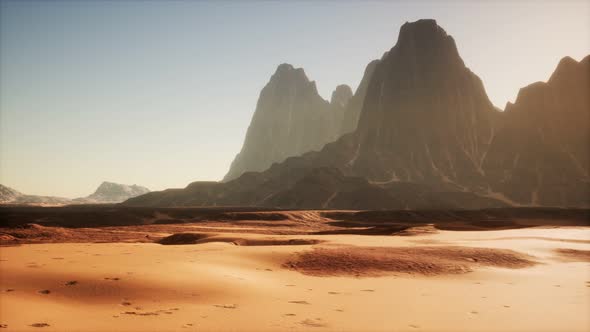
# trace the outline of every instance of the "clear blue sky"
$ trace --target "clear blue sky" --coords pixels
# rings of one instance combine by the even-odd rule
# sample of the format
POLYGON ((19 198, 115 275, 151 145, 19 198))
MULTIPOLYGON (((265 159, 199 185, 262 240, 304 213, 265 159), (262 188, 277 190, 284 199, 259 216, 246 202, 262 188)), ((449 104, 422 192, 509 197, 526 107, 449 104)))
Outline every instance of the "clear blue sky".
POLYGON ((536 81, 547 79, 561 57, 568 55, 578 60, 590 53, 590 1, 436 1, 428 2, 304 1, 298 2, 192 1, 4 1, 0 4, 0 182, 26 193, 73 197, 89 195, 103 180, 148 186, 152 190, 184 186, 194 180, 219 180, 240 148, 260 91, 278 64, 285 62, 304 68, 309 78, 315 80, 322 96, 327 99, 336 85, 344 83, 356 88, 366 64, 395 45, 399 28, 404 22, 424 18, 433 18, 454 37, 465 63, 482 78, 491 100, 502 109, 507 100, 514 100, 519 88, 536 81))

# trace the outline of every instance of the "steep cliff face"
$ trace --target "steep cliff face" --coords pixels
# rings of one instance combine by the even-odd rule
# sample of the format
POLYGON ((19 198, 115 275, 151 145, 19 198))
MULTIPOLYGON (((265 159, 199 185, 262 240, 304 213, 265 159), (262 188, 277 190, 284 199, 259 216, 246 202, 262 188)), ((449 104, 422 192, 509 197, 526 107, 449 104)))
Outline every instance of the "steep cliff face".
POLYGON ((356 129, 367 91, 369 83, 376 67, 380 60, 373 60, 367 65, 362 78, 354 94, 351 98, 344 112, 343 121, 342 119, 341 135, 355 131, 356 129))
POLYGON ((481 164, 493 133, 490 117, 496 112, 486 94, 481 80, 466 67, 459 55, 453 39, 433 20, 422 20, 404 24, 401 28, 397 43, 383 58, 377 66, 369 84, 357 130, 358 140, 357 154, 353 155, 351 162, 353 173, 375 182, 406 181, 428 183, 446 183, 472 187, 481 184, 483 175, 481 164))
POLYGON ((521 89, 514 104, 508 104, 499 122, 500 126, 485 159, 483 167, 493 191, 500 192, 517 203, 529 205, 570 206, 586 206, 590 203, 590 55, 578 62, 568 57, 561 60, 555 71, 547 82, 538 82, 521 89))
POLYGON ((282 64, 277 69, 267 85, 262 90, 241 151, 234 160, 223 181, 229 181, 248 171, 263 171, 276 162, 281 162, 288 157, 300 155, 305 152, 321 149, 324 144, 337 138, 337 129, 335 117, 341 119, 341 114, 334 114, 329 102, 325 101, 318 93, 314 82, 308 79, 303 69, 294 67, 288 64, 282 64))

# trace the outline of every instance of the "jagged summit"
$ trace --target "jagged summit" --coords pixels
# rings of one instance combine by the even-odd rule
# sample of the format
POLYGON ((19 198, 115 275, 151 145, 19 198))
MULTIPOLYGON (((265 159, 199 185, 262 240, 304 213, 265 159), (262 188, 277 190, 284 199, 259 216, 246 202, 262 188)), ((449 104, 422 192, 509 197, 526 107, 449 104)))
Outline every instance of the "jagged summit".
POLYGON ((310 82, 310 81, 305 72, 303 68, 296 68, 292 65, 287 63, 283 63, 278 66, 274 74, 272 75, 271 80, 292 80, 296 81, 299 80, 303 82, 310 82))
POLYGON ((338 105, 340 107, 345 108, 348 103, 353 96, 353 94, 352 90, 349 85, 341 84, 343 85, 338 85, 334 91, 332 93, 331 97, 330 104, 334 105, 338 105))
POLYGON ((444 29, 438 25, 434 19, 424 19, 413 22, 406 22, 400 29, 397 43, 390 52, 398 52, 415 56, 418 63, 425 61, 423 60, 432 61, 432 57, 441 57, 441 61, 451 61, 447 64, 459 65, 464 66, 463 62, 459 55, 455 42, 452 36, 448 35, 444 29))

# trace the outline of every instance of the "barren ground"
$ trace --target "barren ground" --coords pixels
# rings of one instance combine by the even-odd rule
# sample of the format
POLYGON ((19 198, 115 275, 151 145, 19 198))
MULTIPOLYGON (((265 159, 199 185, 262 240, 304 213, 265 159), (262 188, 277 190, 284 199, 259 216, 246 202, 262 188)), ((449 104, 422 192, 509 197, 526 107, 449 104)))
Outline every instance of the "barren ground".
POLYGON ((590 232, 586 211, 483 212, 478 214, 324 211, 208 211, 201 210, 115 211, 107 215, 102 209, 40 210, 21 208, 0 211, 4 220, 0 229, 0 325, 7 331, 408 331, 588 331, 590 327, 590 232))

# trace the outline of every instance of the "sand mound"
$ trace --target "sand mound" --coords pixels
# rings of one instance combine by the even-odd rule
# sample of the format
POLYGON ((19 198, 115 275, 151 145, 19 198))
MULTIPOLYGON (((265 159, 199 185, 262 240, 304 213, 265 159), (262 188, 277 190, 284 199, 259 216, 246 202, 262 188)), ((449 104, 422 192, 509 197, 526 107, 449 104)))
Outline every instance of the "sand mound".
POLYGON ((431 275, 450 274, 458 274, 470 272, 476 266, 487 266, 509 268, 524 268, 536 264, 531 257, 511 250, 483 248, 461 247, 449 247, 398 247, 394 248, 378 247, 345 247, 334 249, 327 249, 321 248, 299 254, 296 258, 285 263, 284 267, 295 270, 307 275, 320 276, 352 276, 361 277, 378 276, 396 273, 431 275))
POLYGON ((312 239, 284 239, 268 238, 256 239, 233 237, 228 237, 216 236, 215 234, 193 233, 178 233, 161 239, 157 242, 164 245, 177 245, 198 244, 216 242, 229 243, 241 246, 261 246, 284 245, 314 245, 323 241, 312 239))
POLYGON ((214 234, 192 233, 178 233, 161 239, 157 242, 164 245, 173 245, 194 244, 199 243, 199 241, 211 236, 214 236, 214 234))
POLYGON ((560 249, 555 249, 555 251, 561 258, 569 261, 584 262, 590 262, 590 250, 580 250, 574 249, 558 248, 560 249))
POLYGON ((0 240, 2 243, 19 242, 22 240, 31 241, 46 241, 65 240, 71 236, 71 231, 60 227, 47 227, 30 223, 32 224, 27 224, 14 228, 3 230, 0 234, 0 240))

